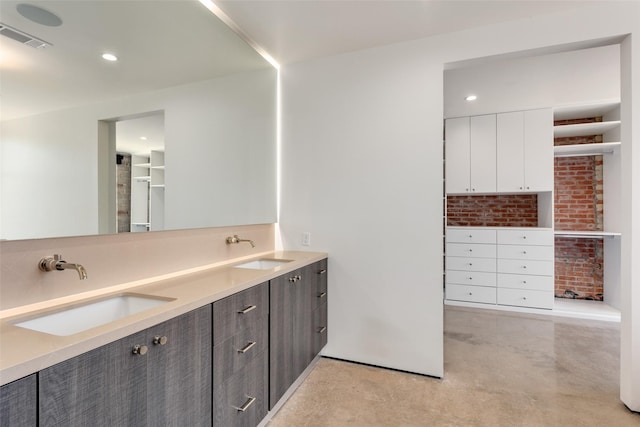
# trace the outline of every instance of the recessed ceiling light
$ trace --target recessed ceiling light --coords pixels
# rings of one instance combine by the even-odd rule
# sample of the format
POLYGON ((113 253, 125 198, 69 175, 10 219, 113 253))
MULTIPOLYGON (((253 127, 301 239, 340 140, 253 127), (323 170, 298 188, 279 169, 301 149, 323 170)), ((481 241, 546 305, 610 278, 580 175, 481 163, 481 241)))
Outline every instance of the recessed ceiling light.
POLYGON ((147 137, 146 136, 142 136, 141 135, 140 140, 142 140, 146 141, 147 139, 147 137))
POLYGON ((102 53, 102 58, 108 61, 116 61, 119 59, 114 54, 108 53, 104 53, 103 55, 102 53))
POLYGON ((465 97, 465 100, 468 101, 473 101, 477 99, 477 96, 475 95, 469 95, 465 97))

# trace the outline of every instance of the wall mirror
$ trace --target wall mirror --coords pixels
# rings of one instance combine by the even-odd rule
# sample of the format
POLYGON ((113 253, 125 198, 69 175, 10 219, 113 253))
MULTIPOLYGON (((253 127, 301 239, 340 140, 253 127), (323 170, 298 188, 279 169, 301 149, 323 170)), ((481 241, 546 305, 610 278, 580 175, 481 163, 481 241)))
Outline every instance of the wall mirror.
POLYGON ((277 72, 267 61, 197 0, 122 0, 21 1, 3 0, 0 6, 1 127, 0 132, 0 238, 8 240, 87 235, 135 231, 168 230, 276 222, 276 122, 277 72), (123 220, 118 203, 122 181, 117 181, 121 162, 129 162, 133 194, 136 182, 146 188, 147 194, 131 201, 123 220), (122 148, 117 135, 141 122, 161 123, 162 129, 127 131, 138 139, 137 148, 122 148), (143 199, 148 215, 139 215, 133 205, 143 199), (152 135, 162 135, 162 148, 153 145, 152 135), (103 59, 105 53, 118 57, 114 62, 103 59))

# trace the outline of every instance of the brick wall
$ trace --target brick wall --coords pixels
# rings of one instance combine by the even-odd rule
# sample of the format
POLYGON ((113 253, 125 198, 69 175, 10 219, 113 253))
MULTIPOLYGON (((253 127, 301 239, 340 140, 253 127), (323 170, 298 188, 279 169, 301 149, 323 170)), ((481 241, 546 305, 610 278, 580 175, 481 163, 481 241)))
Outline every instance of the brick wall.
POLYGON ((522 227, 538 227, 537 195, 533 194, 522 194, 518 195, 499 195, 447 196, 447 226, 453 226, 522 227))
MULTIPOLYGON (((591 231, 603 229, 603 156, 555 157, 554 180, 554 221, 556 230, 591 231)), ((596 239, 557 237, 555 241, 555 297, 602 300, 603 290, 603 241, 596 239)), ((564 145, 594 143, 602 142, 602 135, 591 135, 578 137, 558 138, 554 139, 554 145, 564 145)), ((576 120, 556 121, 556 125, 594 122, 601 121, 601 117, 576 120)))
POLYGON ((588 299, 601 301, 603 297, 603 241, 596 239, 557 237, 555 241, 555 296, 562 298, 588 299))
POLYGON ((121 163, 116 165, 117 170, 116 177, 117 205, 117 221, 118 233, 130 231, 130 216, 131 194, 131 155, 122 155, 121 163))

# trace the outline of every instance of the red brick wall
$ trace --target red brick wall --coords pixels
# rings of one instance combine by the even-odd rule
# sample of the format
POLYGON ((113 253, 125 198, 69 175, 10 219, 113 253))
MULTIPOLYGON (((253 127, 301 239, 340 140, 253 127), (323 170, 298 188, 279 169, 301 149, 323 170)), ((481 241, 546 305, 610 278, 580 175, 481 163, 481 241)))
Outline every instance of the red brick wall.
POLYGON ((589 299, 602 301, 603 297, 603 241, 596 239, 557 237, 555 241, 555 296, 563 298, 589 299))
MULTIPOLYGON (((603 156, 555 157, 554 182, 554 221, 556 230, 590 231, 603 229, 603 156)), ((602 300, 603 290, 603 240, 557 237, 555 241, 555 297, 602 300)), ((556 138, 553 144, 558 145, 593 143, 603 142, 601 134, 581 137, 556 138)), ((601 117, 589 119, 564 121, 555 124, 568 124, 600 121, 601 117)))
POLYGON ((522 194, 521 195, 447 196, 447 226, 453 226, 526 227, 538 227, 537 194, 522 194))

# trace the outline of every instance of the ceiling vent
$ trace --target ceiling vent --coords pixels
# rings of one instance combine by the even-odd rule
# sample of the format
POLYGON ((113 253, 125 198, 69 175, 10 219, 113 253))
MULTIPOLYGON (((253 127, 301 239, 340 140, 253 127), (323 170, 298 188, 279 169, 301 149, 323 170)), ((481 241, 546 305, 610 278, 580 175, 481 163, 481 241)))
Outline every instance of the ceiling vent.
POLYGON ((45 48, 53 45, 47 42, 30 35, 24 32, 11 27, 5 24, 0 22, 0 35, 7 37, 21 43, 37 49, 45 48))

